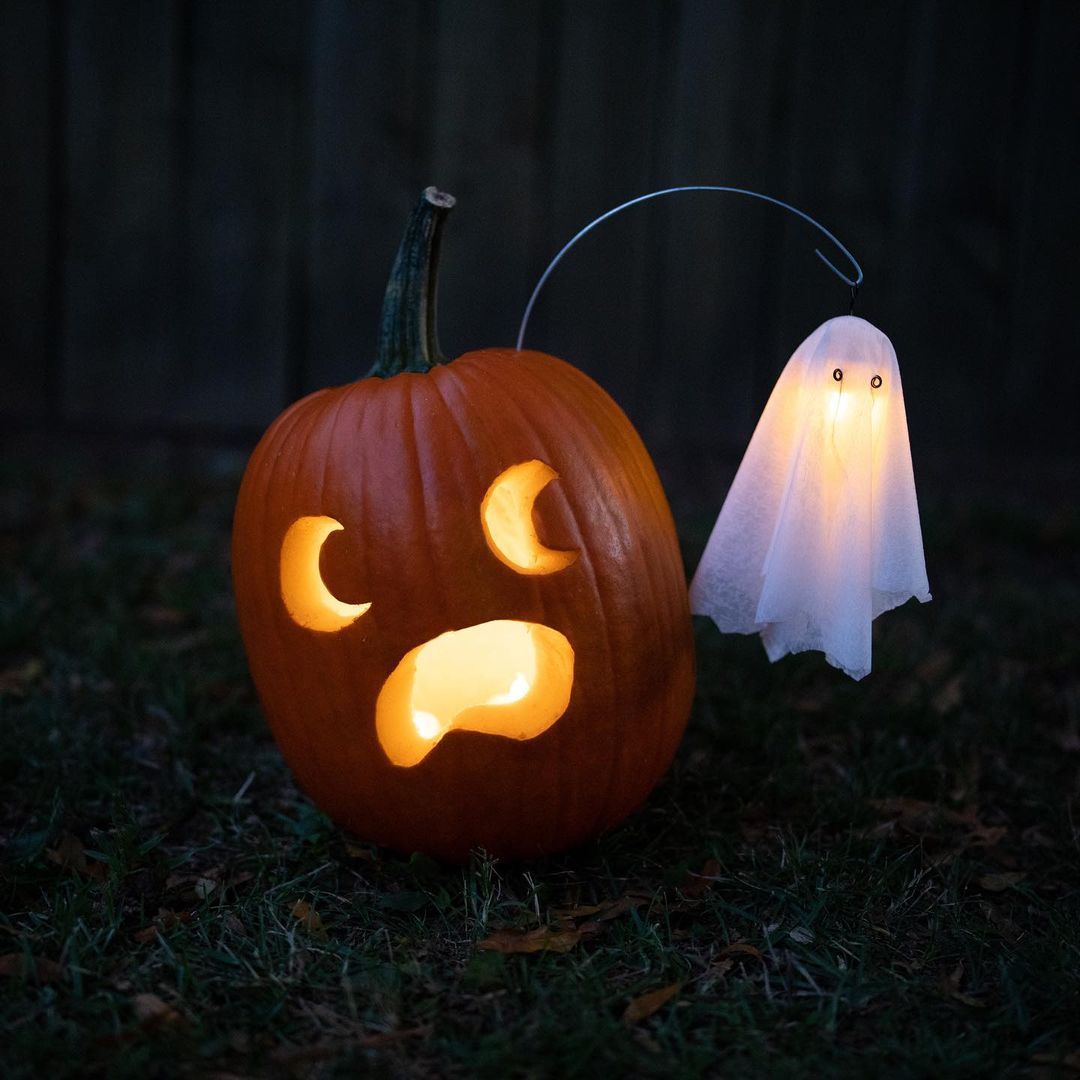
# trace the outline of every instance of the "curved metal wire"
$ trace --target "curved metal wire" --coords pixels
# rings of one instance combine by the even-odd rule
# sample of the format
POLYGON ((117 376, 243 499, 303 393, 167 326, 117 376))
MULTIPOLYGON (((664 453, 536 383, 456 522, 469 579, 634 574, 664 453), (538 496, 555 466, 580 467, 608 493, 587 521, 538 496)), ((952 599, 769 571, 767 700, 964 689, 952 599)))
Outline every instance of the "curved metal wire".
POLYGON ((835 246, 849 260, 855 271, 855 278, 849 277, 837 268, 817 247, 814 253, 851 289, 851 309, 853 310, 857 292, 863 280, 863 271, 851 252, 826 228, 806 213, 791 205, 776 198, 751 190, 719 185, 688 185, 659 190, 642 195, 614 207, 590 222, 568 241, 552 260, 541 276, 528 301, 520 324, 516 348, 521 350, 527 325, 539 293, 555 268, 569 250, 583 237, 608 218, 639 203, 675 193, 705 191, 734 193, 758 199, 786 209, 812 225, 830 240, 835 246))

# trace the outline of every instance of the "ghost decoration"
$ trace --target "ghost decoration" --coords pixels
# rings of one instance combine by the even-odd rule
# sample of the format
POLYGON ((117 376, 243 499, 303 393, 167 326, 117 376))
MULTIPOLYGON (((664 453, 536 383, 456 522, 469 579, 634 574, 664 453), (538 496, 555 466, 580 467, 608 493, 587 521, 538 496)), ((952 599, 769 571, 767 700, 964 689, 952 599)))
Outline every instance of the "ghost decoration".
POLYGON ((858 681, 871 671, 871 623, 877 616, 913 598, 930 601, 900 377, 895 352, 887 336, 865 320, 846 315, 826 321, 797 348, 775 385, 723 506, 691 586, 691 611, 711 617, 722 631, 760 634, 770 661, 799 651, 822 650, 828 662, 858 681))

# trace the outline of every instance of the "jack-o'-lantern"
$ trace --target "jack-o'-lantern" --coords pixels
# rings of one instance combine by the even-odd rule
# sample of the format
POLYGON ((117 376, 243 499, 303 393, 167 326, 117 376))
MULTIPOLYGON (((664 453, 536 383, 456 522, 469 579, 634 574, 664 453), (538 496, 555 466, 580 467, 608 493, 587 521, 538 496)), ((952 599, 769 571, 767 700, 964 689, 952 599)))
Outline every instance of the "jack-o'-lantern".
POLYGON ((693 691, 693 647, 685 577, 668 505, 651 460, 629 420, 598 385, 566 362, 538 352, 488 348, 447 361, 438 351, 434 326, 435 269, 441 224, 453 200, 429 188, 412 214, 387 289, 377 361, 368 378, 306 396, 275 420, 252 454, 239 493, 233 534, 233 573, 239 621, 254 680, 276 739, 301 785, 324 811, 354 832, 388 846, 462 860, 474 848, 519 859, 571 847, 619 821, 641 803, 666 769, 683 732, 693 691))

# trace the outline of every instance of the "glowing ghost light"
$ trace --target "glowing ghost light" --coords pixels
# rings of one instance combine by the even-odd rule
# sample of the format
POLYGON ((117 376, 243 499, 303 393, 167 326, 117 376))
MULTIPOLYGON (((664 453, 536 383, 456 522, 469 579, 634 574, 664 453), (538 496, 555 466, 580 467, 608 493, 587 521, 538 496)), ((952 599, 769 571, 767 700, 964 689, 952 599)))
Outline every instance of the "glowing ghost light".
POLYGON ((795 350, 770 396, 718 518, 691 586, 691 611, 711 616, 723 632, 759 632, 770 660, 798 651, 823 650, 829 663, 859 680, 871 670, 871 621, 914 596, 923 603, 930 600, 900 377, 894 349, 886 336, 860 317, 844 316, 825 322, 795 350))

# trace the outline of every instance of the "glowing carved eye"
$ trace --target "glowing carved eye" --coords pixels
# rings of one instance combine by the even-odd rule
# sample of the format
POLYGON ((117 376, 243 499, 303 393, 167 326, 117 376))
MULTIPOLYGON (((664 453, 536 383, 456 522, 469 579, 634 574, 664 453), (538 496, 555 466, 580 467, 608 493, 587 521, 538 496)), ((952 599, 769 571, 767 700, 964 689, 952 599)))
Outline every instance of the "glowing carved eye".
POLYGON ((286 608, 295 622, 308 629, 325 632, 334 632, 347 627, 368 610, 370 603, 350 604, 338 600, 325 585, 320 574, 320 555, 323 544, 330 533, 344 529, 342 524, 329 516, 306 516, 298 519, 288 528, 282 543, 280 562, 281 595, 286 608))
POLYGON ((538 460, 532 460, 509 467, 492 482, 481 504, 481 519, 486 540, 493 553, 505 564, 520 573, 529 575, 552 574, 569 566, 579 557, 576 550, 561 551, 546 548, 538 538, 532 516, 534 501, 547 484, 559 476, 553 468, 538 460))

